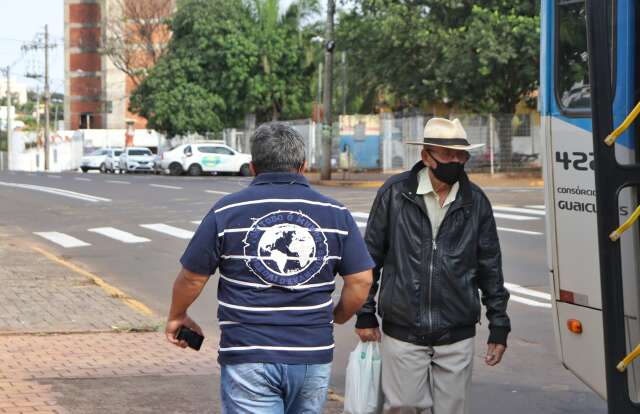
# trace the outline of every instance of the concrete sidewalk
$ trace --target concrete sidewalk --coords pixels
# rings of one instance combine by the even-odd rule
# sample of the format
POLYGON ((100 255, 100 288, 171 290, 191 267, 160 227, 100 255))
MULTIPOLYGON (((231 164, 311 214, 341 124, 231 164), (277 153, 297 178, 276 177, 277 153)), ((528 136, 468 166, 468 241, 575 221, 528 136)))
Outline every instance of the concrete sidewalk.
MULTIPOLYGON (((383 185, 386 180, 392 176, 402 172, 402 170, 390 172, 355 172, 351 173, 333 172, 330 180, 321 180, 319 172, 308 172, 304 174, 312 184, 319 185, 337 187, 366 188, 378 188, 383 185)), ((541 188, 545 185, 540 172, 519 172, 517 173, 496 173, 492 175, 488 173, 469 173, 469 179, 481 187, 522 188, 541 188)))
MULTIPOLYGON (((74 413, 81 414, 102 413, 219 413, 219 368, 217 362, 217 338, 207 338, 200 352, 177 348, 167 342, 162 331, 162 317, 151 313, 147 307, 88 271, 52 254, 41 247, 18 239, 19 233, 0 226, 0 287, 0 339, 0 413, 74 413)), ((328 402, 325 413, 341 413, 343 404, 334 397, 328 402)))

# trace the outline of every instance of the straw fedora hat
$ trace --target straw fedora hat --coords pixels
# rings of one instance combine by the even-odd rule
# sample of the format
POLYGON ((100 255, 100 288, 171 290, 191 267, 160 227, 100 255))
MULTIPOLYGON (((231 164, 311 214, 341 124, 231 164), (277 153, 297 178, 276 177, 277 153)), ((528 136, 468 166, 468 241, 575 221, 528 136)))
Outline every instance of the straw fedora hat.
POLYGON ((455 119, 452 121, 442 118, 432 118, 427 123, 424 129, 423 137, 423 141, 408 141, 407 144, 414 145, 428 145, 447 148, 455 150, 462 150, 467 151, 482 147, 486 144, 470 144, 467 138, 467 135, 459 120, 455 119))

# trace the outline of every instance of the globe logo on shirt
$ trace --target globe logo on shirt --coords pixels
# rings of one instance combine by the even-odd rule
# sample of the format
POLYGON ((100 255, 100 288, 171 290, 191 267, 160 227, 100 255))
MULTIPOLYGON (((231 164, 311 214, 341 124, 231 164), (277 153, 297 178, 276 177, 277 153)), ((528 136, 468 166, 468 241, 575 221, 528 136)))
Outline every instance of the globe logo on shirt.
POLYGON ((293 286, 307 282, 321 270, 326 262, 328 249, 326 237, 317 224, 308 216, 300 212, 278 210, 268 214, 254 221, 244 240, 245 246, 244 251, 247 265, 252 272, 266 283, 281 286, 293 286))

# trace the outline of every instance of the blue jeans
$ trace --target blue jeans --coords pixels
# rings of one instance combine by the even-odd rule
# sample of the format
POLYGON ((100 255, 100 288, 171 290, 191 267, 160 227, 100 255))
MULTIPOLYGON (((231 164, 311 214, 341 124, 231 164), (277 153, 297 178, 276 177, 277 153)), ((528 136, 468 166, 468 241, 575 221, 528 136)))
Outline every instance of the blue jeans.
POLYGON ((248 363, 244 364, 231 364, 223 365, 221 369, 221 401, 223 414, 318 414, 322 412, 326 399, 331 370, 331 364, 292 365, 288 364, 260 363, 248 363))

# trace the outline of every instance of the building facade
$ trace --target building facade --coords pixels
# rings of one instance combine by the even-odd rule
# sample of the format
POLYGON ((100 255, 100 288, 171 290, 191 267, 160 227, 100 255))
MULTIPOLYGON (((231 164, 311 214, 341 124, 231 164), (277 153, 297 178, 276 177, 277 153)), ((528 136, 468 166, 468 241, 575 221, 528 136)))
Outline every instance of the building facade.
POLYGON ((65 12, 65 130, 84 129, 122 129, 132 125, 136 128, 146 128, 146 120, 128 111, 129 97, 140 78, 130 75, 137 69, 149 68, 155 63, 156 55, 147 56, 147 50, 161 50, 171 36, 166 25, 158 25, 158 12, 167 16, 174 8, 167 8, 168 0, 64 0, 65 12), (156 32, 153 38, 154 45, 150 48, 136 34, 145 30, 135 30, 143 25, 152 25, 156 32))

